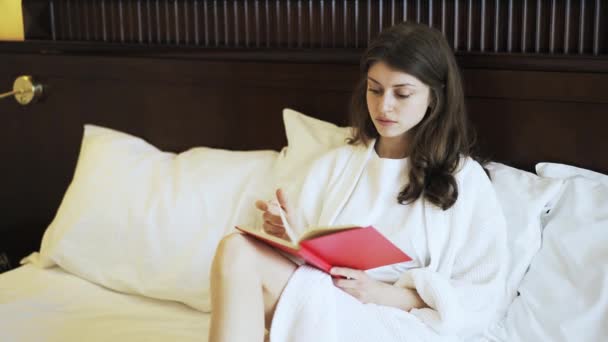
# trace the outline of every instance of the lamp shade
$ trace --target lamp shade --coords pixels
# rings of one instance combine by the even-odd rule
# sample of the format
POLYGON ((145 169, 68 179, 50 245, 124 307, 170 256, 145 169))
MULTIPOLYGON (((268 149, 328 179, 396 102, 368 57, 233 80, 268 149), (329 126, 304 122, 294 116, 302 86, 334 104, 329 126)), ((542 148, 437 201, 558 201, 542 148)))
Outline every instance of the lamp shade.
POLYGON ((0 0, 0 40, 11 41, 23 41, 24 39, 23 14, 22 13, 21 0, 0 0))

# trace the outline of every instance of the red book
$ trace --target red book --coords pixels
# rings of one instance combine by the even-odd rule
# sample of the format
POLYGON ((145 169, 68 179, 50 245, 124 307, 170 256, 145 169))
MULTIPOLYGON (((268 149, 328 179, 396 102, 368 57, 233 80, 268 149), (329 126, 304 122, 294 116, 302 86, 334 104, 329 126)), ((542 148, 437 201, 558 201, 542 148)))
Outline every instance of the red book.
POLYGON ((412 259, 397 247, 380 233, 373 226, 363 227, 349 226, 318 228, 310 229, 295 242, 287 241, 271 235, 259 230, 255 230, 237 226, 236 228, 247 235, 257 239, 303 260, 309 264, 328 273, 332 267, 346 267, 361 270, 366 270, 391 264, 410 261, 412 259))

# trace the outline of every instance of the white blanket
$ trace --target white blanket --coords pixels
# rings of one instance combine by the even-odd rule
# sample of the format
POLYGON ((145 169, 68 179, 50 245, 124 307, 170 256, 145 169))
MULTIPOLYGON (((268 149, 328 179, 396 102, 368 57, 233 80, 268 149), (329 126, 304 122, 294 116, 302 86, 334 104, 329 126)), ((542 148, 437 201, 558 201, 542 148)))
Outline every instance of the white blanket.
MULTIPOLYGON (((505 220, 491 184, 479 164, 470 159, 463 159, 456 176, 459 188, 459 197, 454 207, 444 211, 422 200, 412 203, 407 210, 420 211, 424 214, 408 224, 416 226, 424 234, 416 234, 428 248, 429 260, 421 260, 423 267, 406 271, 395 281, 395 286, 414 287, 429 307, 408 312, 389 307, 361 303, 333 285, 329 276, 308 267, 300 267, 291 279, 278 304, 270 333, 271 341, 386 341, 450 339, 457 340, 479 334, 505 314, 501 304, 505 295, 505 269, 507 264, 505 220)), ((303 182, 297 204, 305 222, 301 226, 326 226, 349 220, 340 216, 373 150, 371 143, 369 148, 344 146, 323 156, 312 166, 308 176, 303 182)), ((291 189, 292 194, 297 186, 291 189)))

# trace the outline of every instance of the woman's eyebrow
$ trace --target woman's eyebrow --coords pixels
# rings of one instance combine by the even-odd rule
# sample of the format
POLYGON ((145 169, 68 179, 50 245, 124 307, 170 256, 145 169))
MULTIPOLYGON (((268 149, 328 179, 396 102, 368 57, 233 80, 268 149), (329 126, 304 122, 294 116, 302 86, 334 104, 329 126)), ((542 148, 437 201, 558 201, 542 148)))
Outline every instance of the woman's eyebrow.
MULTIPOLYGON (((396 84, 391 86, 394 88, 403 87, 407 86, 416 87, 414 84, 408 83, 404 83, 402 84, 396 84)), ((380 82, 379 82, 368 76, 368 80, 369 80, 379 85, 381 85, 380 82)))

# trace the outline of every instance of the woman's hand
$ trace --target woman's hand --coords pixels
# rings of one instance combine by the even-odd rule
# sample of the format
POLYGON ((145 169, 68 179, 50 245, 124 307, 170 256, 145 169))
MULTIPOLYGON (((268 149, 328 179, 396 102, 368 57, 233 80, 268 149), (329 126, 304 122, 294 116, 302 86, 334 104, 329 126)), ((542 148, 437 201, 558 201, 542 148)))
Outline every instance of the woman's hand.
POLYGON ((259 200, 255 202, 256 207, 263 212, 263 219, 264 221, 263 228, 266 233, 270 234, 289 241, 290 239, 285 228, 280 215, 278 205, 284 211, 287 224, 292 228, 294 222, 293 218, 295 214, 289 202, 286 193, 281 189, 276 190, 276 197, 279 203, 275 203, 259 200))
POLYGON ((330 270, 330 274, 336 276, 341 276, 347 278, 333 278, 334 284, 363 303, 371 303, 399 308, 406 311, 409 311, 414 308, 422 308, 427 306, 422 300, 415 289, 397 287, 374 279, 369 276, 363 271, 347 268, 339 267, 335 267, 330 270))

